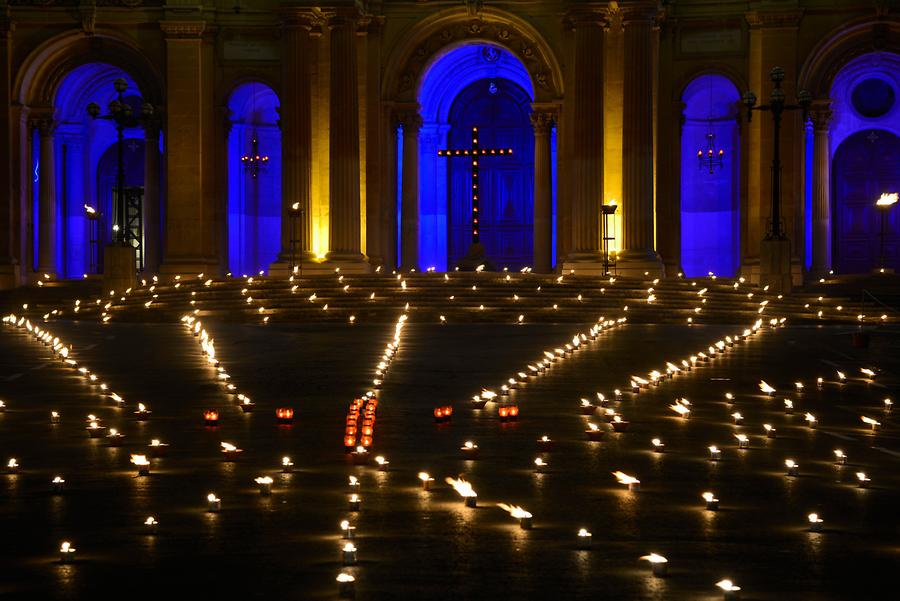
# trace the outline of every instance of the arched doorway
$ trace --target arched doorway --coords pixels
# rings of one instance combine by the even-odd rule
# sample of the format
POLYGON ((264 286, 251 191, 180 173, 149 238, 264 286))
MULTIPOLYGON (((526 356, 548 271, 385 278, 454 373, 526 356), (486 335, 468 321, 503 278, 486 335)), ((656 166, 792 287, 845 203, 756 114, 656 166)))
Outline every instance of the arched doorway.
MULTIPOLYGON (((529 117, 531 111, 529 95, 511 80, 492 78, 475 81, 462 90, 454 101, 450 113, 449 148, 467 148, 471 143, 472 129, 477 126, 479 143, 482 148, 513 148, 513 156, 487 156, 479 161, 479 233, 488 257, 498 266, 516 270, 533 263, 533 195, 534 137, 529 117)), ((467 254, 471 240, 472 176, 469 161, 464 157, 449 160, 449 238, 448 257, 450 266, 454 265, 467 254)))
POLYGON ((229 270, 235 274, 254 274, 269 267, 277 259, 281 244, 281 134, 278 125, 278 97, 269 86, 258 82, 250 82, 241 85, 232 92, 228 102, 230 128, 227 139, 228 185, 227 217, 228 261, 229 270))
MULTIPOLYGON (((129 74, 115 66, 104 63, 87 63, 72 69, 61 81, 56 90, 53 103, 57 120, 53 138, 53 172, 55 177, 57 273, 60 277, 79 278, 85 274, 102 272, 102 247, 112 239, 117 165, 117 135, 114 123, 103 119, 91 119, 86 110, 88 104, 95 101, 106 114, 109 104, 118 96, 112 82, 120 78, 127 82, 125 100, 138 115, 142 104, 141 91, 129 74), (95 225, 89 218, 85 205, 92 207, 101 215, 95 225)), ((145 132, 141 127, 125 128, 123 154, 126 177, 127 195, 134 201, 131 212, 134 235, 139 244, 137 259, 139 269, 143 267, 144 233, 147 226, 143 221, 145 154, 145 132)), ((33 158, 35 180, 40 179, 39 151, 33 158)), ((39 186, 34 185, 35 214, 39 215, 39 186)), ((42 138, 35 132, 32 146, 39 148, 42 138)), ((35 241, 39 236, 39 217, 35 225, 35 241)))
MULTIPOLYGON (((480 241, 486 248, 488 258, 499 267, 517 268, 533 264, 534 210, 534 130, 529 120, 534 93, 531 77, 520 59, 506 49, 487 43, 466 43, 445 48, 437 54, 424 70, 417 94, 422 123, 418 134, 418 156, 420 211, 419 228, 419 261, 422 268, 452 269, 468 250, 471 239, 471 164, 465 159, 438 157, 438 150, 450 148, 468 148, 472 142, 472 127, 479 127, 479 143, 482 148, 497 147, 513 148, 513 158, 490 158, 480 164, 481 193, 480 241)), ((555 129, 550 132, 550 145, 555 147, 555 129)), ((555 186, 551 210, 555 216, 555 186)), ((402 213, 402 202, 398 197, 398 213, 402 213)))
MULTIPOLYGON (((876 208, 875 203, 882 193, 900 191, 900 137, 888 131, 874 129, 855 133, 847 138, 836 150, 832 163, 833 185, 832 193, 833 205, 833 264, 839 274, 867 272, 880 266, 881 222, 883 209, 876 208)), ((885 266, 900 271, 900 207, 895 206, 885 211, 885 266)))
POLYGON ((740 143, 737 119, 740 95, 734 84, 725 76, 717 74, 705 74, 694 79, 685 87, 682 97, 684 108, 681 135, 681 265, 686 277, 704 276, 711 272, 723 276, 735 276, 740 264, 740 143), (709 160, 710 149, 714 160, 709 160))

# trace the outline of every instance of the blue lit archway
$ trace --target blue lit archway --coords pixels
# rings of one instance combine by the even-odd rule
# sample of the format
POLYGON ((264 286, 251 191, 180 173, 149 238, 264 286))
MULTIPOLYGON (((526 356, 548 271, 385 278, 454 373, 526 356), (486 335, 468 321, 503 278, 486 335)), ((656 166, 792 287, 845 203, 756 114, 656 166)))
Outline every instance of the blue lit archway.
MULTIPOLYGON (((464 133, 460 139, 451 139, 452 113, 458 98, 472 86, 480 86, 487 96, 491 81, 500 82, 500 89, 508 85, 507 92, 516 90, 518 105, 527 105, 535 99, 533 85, 527 70, 518 58, 499 46, 476 42, 469 42, 449 46, 437 54, 424 69, 417 92, 417 97, 422 123, 419 135, 419 182, 420 192, 419 255, 421 268, 434 267, 439 270, 453 268, 449 244, 451 223, 448 212, 451 208, 452 169, 446 158, 438 158, 437 151, 453 143, 467 143, 464 133)), ((526 178, 528 182, 527 198, 530 203, 533 196, 533 155, 518 168, 527 170, 526 178)), ((530 142, 524 148, 513 148, 516 153, 533 154, 533 132, 526 120, 523 126, 530 142)), ((458 127, 476 125, 471 115, 463 119, 464 110, 457 113, 458 127)), ((555 190, 554 186, 554 218, 555 214, 555 190)), ((491 124, 479 123, 484 128, 491 124)), ((499 137, 496 143, 504 143, 499 137)), ((533 234, 529 232, 529 242, 533 234)), ((555 131, 553 143, 555 149, 555 131)))
POLYGON ((229 97, 230 130, 227 137, 228 190, 227 228, 228 232, 228 269, 235 274, 254 274, 269 267, 277 258, 281 242, 281 134, 278 125, 278 97, 270 87, 257 81, 239 85, 229 97), (264 159, 256 172, 243 158, 257 154, 264 159))
MULTIPOLYGON (((85 110, 90 101, 99 104, 104 112, 116 95, 113 83, 116 78, 124 78, 128 84, 127 96, 141 96, 142 92, 129 74, 117 67, 103 63, 87 63, 72 69, 62 80, 56 91, 53 103, 58 124, 54 136, 54 146, 57 201, 56 263, 60 277, 79 278, 92 271, 100 271, 103 245, 111 239, 113 187, 115 183, 115 161, 109 158, 115 154, 116 132, 113 124, 106 120, 92 120, 85 110), (95 244, 91 249, 91 226, 84 209, 85 203, 94 207, 102 213, 95 244)), ((125 161, 128 186, 144 186, 144 131, 138 127, 124 130, 126 142, 125 161)), ((33 176, 36 182, 39 175, 39 137, 35 134, 33 147, 35 151, 33 176)), ((35 215, 38 215, 38 185, 34 184, 35 215)), ((37 245, 39 224, 35 223, 35 243, 37 245)))
POLYGON ((704 276, 711 272, 723 276, 734 276, 739 268, 740 184, 739 129, 737 121, 740 96, 736 87, 727 77, 717 74, 705 74, 694 79, 685 87, 682 97, 684 107, 681 142, 681 262, 684 273, 688 277, 704 276), (698 151, 706 151, 709 132, 714 135, 714 147, 724 151, 722 165, 711 168, 701 165, 697 157, 698 151))

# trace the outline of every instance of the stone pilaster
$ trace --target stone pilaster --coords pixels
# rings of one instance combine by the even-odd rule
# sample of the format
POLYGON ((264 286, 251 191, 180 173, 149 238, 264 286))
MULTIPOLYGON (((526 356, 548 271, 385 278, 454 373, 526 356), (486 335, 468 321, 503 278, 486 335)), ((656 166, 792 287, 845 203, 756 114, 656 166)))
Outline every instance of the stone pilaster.
POLYGON ((0 121, 0 289, 12 288, 18 284, 18 265, 13 248, 15 237, 14 228, 16 223, 14 207, 16 197, 13 187, 13 141, 12 128, 13 114, 11 110, 11 42, 13 26, 7 19, 0 22, 0 114, 5 115, 0 121))
POLYGON ((398 113, 397 118, 403 130, 401 202, 401 258, 400 267, 405 270, 414 269, 419 270, 419 237, 420 215, 419 164, 419 134, 422 123, 422 119, 415 110, 398 113))
POLYGON ((282 40, 283 44, 282 67, 282 92, 280 108, 280 121, 282 136, 281 247, 277 262, 270 267, 270 273, 288 272, 290 268, 291 240, 295 240, 295 261, 306 263, 314 259, 312 248, 312 211, 311 196, 312 174, 312 113, 310 47, 314 43, 309 30, 318 20, 318 15, 308 11, 286 11, 282 16, 282 40), (289 213, 296 204, 300 214, 293 221, 289 213), (291 231, 292 223, 296 230, 291 231))
POLYGON ((361 251, 360 208, 360 162, 359 109, 356 35, 358 14, 352 9, 341 9, 329 18, 329 26, 331 31, 330 64, 330 105, 329 182, 330 193, 329 204, 329 249, 327 260, 346 271, 368 271, 368 266, 361 251))
POLYGON ((54 133, 57 124, 50 115, 33 118, 30 125, 39 132, 39 160, 38 229, 38 251, 37 270, 38 274, 48 274, 52 277, 57 275, 56 252, 57 216, 58 212, 55 181, 55 166, 54 133))
POLYGON ((166 148, 166 169, 167 173, 166 252, 160 271, 167 274, 196 274, 214 269, 217 263, 212 249, 214 214, 214 200, 211 193, 213 155, 208 151, 213 141, 210 112, 214 110, 210 88, 211 78, 209 58, 203 37, 206 26, 205 21, 163 21, 159 23, 165 36, 167 93, 166 118, 167 143, 166 148))
POLYGON ((535 106, 530 118, 534 131, 534 213, 533 256, 532 269, 538 273, 550 273, 552 269, 552 192, 551 137, 551 129, 556 117, 552 109, 535 106))
POLYGON ((653 80, 654 66, 653 21, 656 15, 655 6, 640 5, 623 9, 625 72, 623 120, 623 197, 621 201, 623 213, 623 249, 618 258, 617 272, 639 276, 648 270, 654 275, 661 275, 662 264, 655 250, 653 181, 654 175, 653 146, 653 80))
POLYGON ((829 129, 832 113, 829 100, 814 102, 810 113, 813 129, 814 142, 812 178, 812 253, 811 274, 818 278, 826 275, 832 266, 832 250, 831 203, 830 193, 831 185, 829 141, 829 129))
POLYGON ((142 209, 142 215, 144 234, 143 240, 144 272, 148 276, 158 273, 160 267, 162 246, 161 241, 160 181, 159 140, 160 127, 157 119, 152 119, 144 124, 145 142, 144 173, 144 193, 142 209))
POLYGON ((600 206, 603 190, 603 65, 605 13, 589 11, 573 14, 575 55, 574 66, 574 98, 572 103, 571 154, 573 184, 571 206, 572 246, 563 269, 574 269, 583 273, 602 273, 602 260, 600 250, 600 206))

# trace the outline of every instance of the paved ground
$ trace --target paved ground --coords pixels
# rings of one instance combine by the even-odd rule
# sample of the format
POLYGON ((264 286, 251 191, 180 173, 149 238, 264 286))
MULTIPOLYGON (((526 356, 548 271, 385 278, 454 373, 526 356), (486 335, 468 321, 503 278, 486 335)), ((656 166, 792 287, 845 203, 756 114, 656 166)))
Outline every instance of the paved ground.
POLYGON ((180 324, 50 322, 46 327, 75 347, 74 355, 128 401, 122 410, 23 332, 6 326, 0 331, 0 396, 9 407, 0 417, 0 459, 18 458, 20 474, 0 474, 0 596, 31 598, 165 597, 300 599, 337 597, 336 575, 343 570, 356 575, 358 599, 718 599, 717 581, 728 576, 744 588, 744 599, 861 599, 893 586, 898 559, 899 443, 896 414, 884 414, 882 398, 899 396, 900 340, 897 330, 877 329, 867 350, 851 346, 852 326, 792 327, 764 331, 701 368, 611 405, 632 423, 626 434, 607 433, 604 443, 587 442, 578 398, 627 386, 630 378, 707 348, 710 343, 747 326, 628 325, 610 331, 514 393, 522 414, 517 424, 500 424, 494 403, 477 412, 466 401, 484 386, 494 388, 587 325, 409 325, 380 397, 374 446, 392 462, 388 473, 351 465, 340 446, 347 403, 368 388, 392 325, 245 325, 204 321, 216 341, 218 355, 240 389, 258 403, 255 412, 244 415, 229 399, 193 339, 180 324), (151 476, 137 479, 128 454, 143 450, 152 437, 171 444, 169 456, 154 461, 151 476), (347 518, 358 527, 359 566, 342 568, 338 523, 347 518), (121 449, 88 437, 83 427, 90 412, 127 435, 121 449), (479 508, 467 509, 442 478, 464 473, 479 493, 479 508), (546 473, 535 474, 536 439, 545 433, 557 442, 546 473), (522 531, 496 502, 519 503, 534 514, 534 530, 522 531), (655 579, 639 557, 653 550, 670 559, 669 577, 655 579), (362 510, 348 513, 346 479, 351 473, 361 479, 362 510), (436 427, 430 413, 437 404, 454 404, 453 423, 436 427), (689 398, 695 407, 690 420, 681 420, 668 407, 677 396, 689 398), (618 469, 642 479, 640 492, 627 492, 610 474, 618 469), (479 461, 463 461, 456 449, 469 438, 483 449, 479 461), (298 418, 292 427, 276 426, 274 408, 294 406, 298 418), (62 566, 55 552, 63 539, 78 548, 76 562, 62 566), (246 449, 238 462, 224 462, 218 449, 223 440, 246 449), (253 477, 272 474, 275 492, 268 499, 257 494, 253 477), (424 468, 440 480, 431 492, 421 491, 415 475, 424 468), (722 500, 719 512, 706 511, 699 494, 710 489, 722 500), (825 519, 823 533, 807 532, 806 515, 815 510, 825 519), (203 426, 202 410, 218 408, 222 424, 214 430, 203 426), (576 549, 578 528, 593 531, 593 550, 576 549), (874 438, 859 420, 864 413, 885 423, 874 438), (131 414, 139 401, 154 411, 149 422, 137 422, 131 414), (150 514, 160 521, 158 535, 146 535, 140 523, 150 514), (295 474, 279 474, 279 459, 287 453, 295 460, 295 474), (205 512, 210 490, 223 499, 221 513, 205 512), (783 462, 788 457, 800 463, 799 478, 786 478, 783 462), (57 474, 67 479, 65 494, 51 494, 50 480, 57 474), (873 480, 869 489, 856 488, 854 473, 864 469, 873 480), (860 366, 882 370, 874 385, 860 378, 860 366), (774 399, 758 392, 761 377, 780 390, 774 399), (847 466, 834 466, 832 450, 839 447, 850 457, 847 466), (752 448, 738 451, 734 432, 749 434, 752 448), (708 444, 723 448, 722 462, 708 461, 708 444), (782 411, 782 396, 793 399, 798 409, 790 417, 782 411), (665 454, 650 451, 655 435, 666 441, 665 454), (818 430, 805 427, 804 412, 816 414, 818 430), (762 423, 774 424, 778 438, 764 438, 762 423), (747 419, 734 427, 730 414, 738 409, 747 419), (837 384, 836 368, 850 375, 846 384, 837 384), (50 410, 61 412, 61 424, 50 425, 50 410), (723 402, 728 390, 738 398, 734 408, 723 402), (807 383, 803 395, 793 392, 796 379, 807 383))

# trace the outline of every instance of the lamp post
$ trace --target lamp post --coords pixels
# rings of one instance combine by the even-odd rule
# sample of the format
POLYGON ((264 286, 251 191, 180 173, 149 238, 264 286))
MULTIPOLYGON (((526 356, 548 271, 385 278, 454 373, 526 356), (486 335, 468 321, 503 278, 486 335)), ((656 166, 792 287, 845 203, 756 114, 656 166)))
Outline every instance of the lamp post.
POLYGON ((100 213, 93 207, 87 204, 83 204, 86 216, 90 224, 90 238, 89 242, 90 248, 90 264, 89 268, 92 273, 97 273, 99 269, 99 251, 98 247, 99 231, 99 225, 100 213))
POLYGON ((288 214, 290 221, 290 259, 291 273, 293 274, 296 268, 295 253, 295 248, 298 241, 296 233, 296 224, 297 220, 305 211, 300 206, 300 202, 295 202, 288 208, 288 214))
POLYGON ((610 259, 610 243, 615 240, 615 216, 617 209, 617 202, 613 199, 606 204, 601 206, 603 223, 602 228, 603 253, 604 257, 604 275, 610 275, 610 266, 615 267, 615 259, 610 259))
POLYGON ((100 116, 100 106, 94 102, 88 103, 87 112, 92 119, 103 119, 112 121, 115 125, 117 136, 117 194, 114 207, 114 230, 113 243, 125 247, 129 242, 130 234, 127 230, 125 198, 125 173, 123 153, 124 149, 124 129, 138 126, 145 120, 152 118, 154 110, 152 105, 146 102, 141 104, 141 115, 135 115, 131 106, 125 99, 124 94, 128 86, 127 81, 123 78, 118 78, 113 82, 117 97, 109 103, 109 114, 100 116))
POLYGON ((881 272, 886 272, 885 259, 885 245, 886 227, 887 223, 886 219, 888 213, 894 205, 898 203, 898 199, 900 199, 900 193, 895 192, 893 193, 883 193, 876 202, 876 207, 880 210, 881 216, 880 241, 880 268, 881 272))
POLYGON ((791 279, 790 262, 790 245, 781 225, 781 181, 780 134, 782 117, 785 111, 801 110, 804 123, 807 119, 808 111, 812 99, 810 94, 804 90, 797 93, 797 104, 787 104, 785 93, 781 86, 785 76, 784 69, 776 66, 770 71, 770 77, 774 85, 768 104, 756 105, 757 97, 752 91, 747 91, 743 96, 743 102, 747 109, 747 122, 751 123, 753 111, 767 111, 772 114, 774 126, 773 137, 771 224, 761 247, 760 260, 760 270, 761 280, 770 275, 777 292, 789 291, 791 279))

